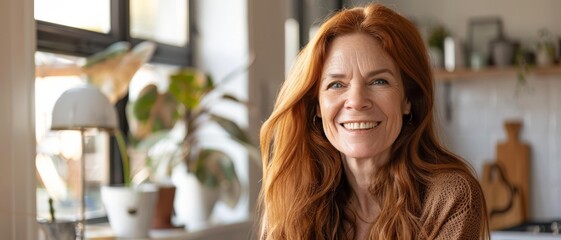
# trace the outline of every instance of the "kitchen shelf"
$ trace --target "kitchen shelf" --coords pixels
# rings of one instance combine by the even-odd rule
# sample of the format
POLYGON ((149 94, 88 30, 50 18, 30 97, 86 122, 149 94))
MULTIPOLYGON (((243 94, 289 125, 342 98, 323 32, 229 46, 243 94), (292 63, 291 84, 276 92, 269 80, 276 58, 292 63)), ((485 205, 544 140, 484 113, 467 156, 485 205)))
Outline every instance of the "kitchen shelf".
MULTIPOLYGON (((518 68, 514 66, 501 68, 491 67, 478 70, 468 69, 460 69, 450 72, 443 69, 435 69, 433 70, 435 81, 443 83, 444 99, 444 113, 446 121, 451 121, 453 108, 452 106, 451 87, 453 82, 458 81, 464 81, 499 78, 510 78, 517 79, 518 68)), ((530 67, 526 73, 526 76, 537 76, 541 77, 546 76, 561 76, 561 63, 546 67, 530 67)))
MULTIPOLYGON (((515 78, 517 76, 518 68, 514 66, 510 67, 500 68, 491 67, 478 70, 466 69, 460 69, 450 72, 443 69, 434 69, 434 76, 436 81, 444 82, 462 80, 468 80, 490 78, 507 77, 511 77, 515 78)), ((529 67, 527 74, 529 76, 544 76, 561 75, 561 64, 545 67, 529 67)))

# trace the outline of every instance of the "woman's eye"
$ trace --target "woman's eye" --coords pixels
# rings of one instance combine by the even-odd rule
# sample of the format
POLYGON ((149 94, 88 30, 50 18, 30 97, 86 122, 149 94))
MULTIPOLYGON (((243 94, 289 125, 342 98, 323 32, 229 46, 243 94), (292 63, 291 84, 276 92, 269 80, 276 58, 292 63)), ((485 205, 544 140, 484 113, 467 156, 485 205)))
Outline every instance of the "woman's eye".
POLYGON ((373 85, 383 85, 388 84, 388 81, 384 79, 374 79, 376 80, 372 80, 370 84, 373 85))
POLYGON ((343 85, 339 82, 335 82, 333 83, 332 83, 329 85, 328 86, 329 89, 337 89, 343 87, 343 85))

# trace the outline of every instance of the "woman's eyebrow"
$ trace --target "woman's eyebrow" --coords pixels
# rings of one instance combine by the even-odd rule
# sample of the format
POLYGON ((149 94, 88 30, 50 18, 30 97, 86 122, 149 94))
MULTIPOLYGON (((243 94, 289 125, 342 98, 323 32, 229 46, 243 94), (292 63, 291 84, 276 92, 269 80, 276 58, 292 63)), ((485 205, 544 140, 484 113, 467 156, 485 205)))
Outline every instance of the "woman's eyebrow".
POLYGON ((367 78, 375 76, 379 74, 387 72, 388 73, 395 77, 395 75, 393 71, 388 68, 383 68, 381 69, 376 70, 369 72, 366 76, 367 78))
POLYGON ((326 75, 321 78, 324 79, 342 79, 346 77, 346 74, 340 73, 327 73, 326 75))
MULTIPOLYGON (((395 77, 394 72, 388 68, 381 68, 383 69, 374 70, 370 72, 366 75, 366 79, 367 78, 373 77, 379 74, 384 73, 386 72, 395 77)), ((346 74, 342 73, 326 73, 321 79, 321 80, 330 79, 344 79, 346 76, 346 74)))

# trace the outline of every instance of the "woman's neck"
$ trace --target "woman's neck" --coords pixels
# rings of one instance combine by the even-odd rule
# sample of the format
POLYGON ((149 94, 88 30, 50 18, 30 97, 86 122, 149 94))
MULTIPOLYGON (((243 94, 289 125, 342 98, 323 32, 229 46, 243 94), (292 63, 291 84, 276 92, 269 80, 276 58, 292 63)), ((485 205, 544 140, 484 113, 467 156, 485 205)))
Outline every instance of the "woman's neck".
POLYGON ((372 200, 372 196, 369 190, 373 183, 373 177, 381 166, 385 164, 389 159, 389 153, 385 152, 371 158, 352 158, 347 156, 343 156, 343 166, 345 170, 345 174, 353 191, 356 196, 358 202, 362 208, 371 204, 367 203, 372 200))
POLYGON ((372 185, 373 176, 382 164, 386 162, 389 157, 387 156, 382 156, 378 158, 360 159, 344 157, 343 158, 345 174, 352 189, 352 192, 350 208, 357 215, 359 222, 361 218, 367 222, 372 222, 377 218, 379 211, 379 204, 375 200, 369 190, 372 185))

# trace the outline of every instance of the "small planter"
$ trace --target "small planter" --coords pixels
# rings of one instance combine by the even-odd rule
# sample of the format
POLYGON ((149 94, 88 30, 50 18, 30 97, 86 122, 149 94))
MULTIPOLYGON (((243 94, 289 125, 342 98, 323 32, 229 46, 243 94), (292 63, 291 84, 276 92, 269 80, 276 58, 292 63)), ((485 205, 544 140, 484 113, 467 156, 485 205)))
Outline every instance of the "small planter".
POLYGON ((156 205, 152 222, 152 228, 157 229, 161 229, 172 228, 176 227, 172 224, 172 216, 174 207, 174 203, 176 188, 174 185, 158 185, 158 197, 156 205))
POLYGON ((196 230, 204 228, 209 224, 210 216, 219 197, 219 190, 205 187, 201 184, 193 174, 188 173, 184 164, 182 163, 175 168, 172 176, 172 180, 177 188, 175 205, 176 217, 181 224, 185 224, 186 229, 191 230, 196 230))
POLYGON ((101 195, 109 220, 112 229, 116 237, 121 238, 148 238, 151 227, 153 214, 158 195, 158 188, 153 185, 141 185, 136 188, 120 186, 104 186, 101 190, 101 195))

